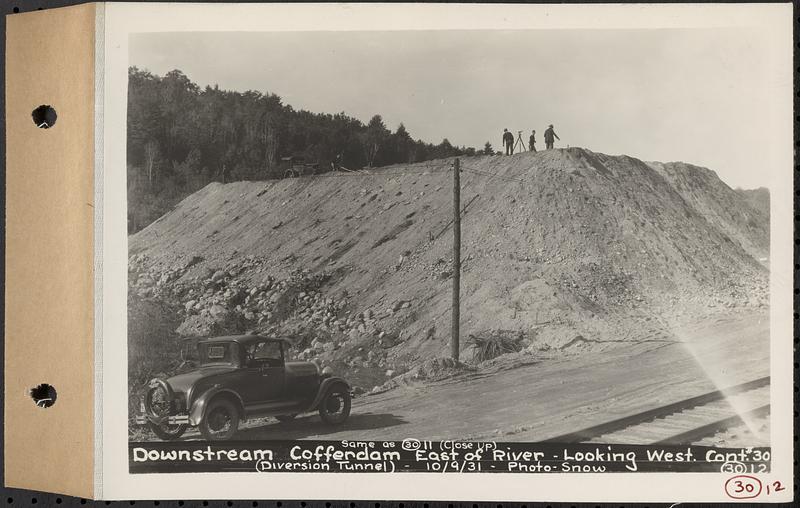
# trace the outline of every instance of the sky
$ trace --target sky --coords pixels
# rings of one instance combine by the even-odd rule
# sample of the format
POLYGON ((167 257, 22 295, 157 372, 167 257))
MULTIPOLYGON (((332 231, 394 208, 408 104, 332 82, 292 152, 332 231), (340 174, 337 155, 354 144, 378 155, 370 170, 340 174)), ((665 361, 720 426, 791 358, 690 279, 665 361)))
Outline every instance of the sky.
POLYGON ((706 28, 702 29, 465 31, 460 30, 356 32, 185 32, 131 34, 129 64, 161 75, 178 68, 199 86, 216 85, 228 90, 275 93, 294 108, 327 113, 344 112, 365 122, 378 113, 392 131, 402 122, 413 137, 438 144, 445 137, 454 145, 482 148, 487 139, 499 150, 503 129, 522 131, 526 143, 531 130, 537 130, 537 148, 543 148, 543 132, 551 122, 561 139, 555 147, 578 146, 608 154, 626 154, 646 161, 681 161, 711 168, 731 187, 752 188, 769 185, 769 171, 764 166, 763 148, 770 142, 769 96, 776 84, 770 82, 770 61, 764 34, 749 28, 706 28))

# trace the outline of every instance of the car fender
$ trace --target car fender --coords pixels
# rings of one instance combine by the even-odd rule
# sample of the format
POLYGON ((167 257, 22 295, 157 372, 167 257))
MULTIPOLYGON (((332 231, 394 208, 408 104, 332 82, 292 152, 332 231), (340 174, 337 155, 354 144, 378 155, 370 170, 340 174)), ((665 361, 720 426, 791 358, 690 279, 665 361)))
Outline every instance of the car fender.
POLYGON ((193 426, 198 426, 205 416, 205 413, 210 402, 216 395, 224 394, 234 399, 239 409, 242 418, 244 418, 244 405, 242 400, 238 393, 230 389, 225 388, 220 385, 214 385, 198 396, 192 404, 189 413, 189 424, 193 426))
POLYGON ((320 385, 317 394, 315 398, 306 411, 313 411, 318 407, 327 390, 338 384, 342 385, 348 392, 351 390, 349 383, 342 378, 338 377, 328 377, 323 380, 320 385))

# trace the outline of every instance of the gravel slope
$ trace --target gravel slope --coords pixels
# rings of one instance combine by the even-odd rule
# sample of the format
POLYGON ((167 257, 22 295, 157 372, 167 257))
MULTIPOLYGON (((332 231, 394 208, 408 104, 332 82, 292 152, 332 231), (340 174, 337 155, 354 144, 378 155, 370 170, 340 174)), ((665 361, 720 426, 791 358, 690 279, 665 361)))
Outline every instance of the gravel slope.
MULTIPOLYGON (((768 220, 708 170, 684 164, 645 163, 627 156, 608 156, 576 147, 510 156, 462 157, 462 325, 462 349, 467 348, 467 336, 494 329, 524 333, 529 351, 583 352, 601 351, 630 342, 673 340, 675 327, 688 319, 767 306, 768 271, 757 258, 768 255, 768 220)), ((213 183, 185 199, 175 209, 129 239, 131 300, 168 300, 187 335, 218 315, 236 315, 239 330, 306 326, 323 337, 305 353, 348 369, 372 372, 363 384, 378 384, 385 368, 397 375, 430 358, 447 355, 450 330, 452 230, 452 159, 358 172, 265 182, 213 183), (304 282, 288 282, 297 269, 307 270, 304 282), (320 274, 314 285, 305 280, 320 274)))

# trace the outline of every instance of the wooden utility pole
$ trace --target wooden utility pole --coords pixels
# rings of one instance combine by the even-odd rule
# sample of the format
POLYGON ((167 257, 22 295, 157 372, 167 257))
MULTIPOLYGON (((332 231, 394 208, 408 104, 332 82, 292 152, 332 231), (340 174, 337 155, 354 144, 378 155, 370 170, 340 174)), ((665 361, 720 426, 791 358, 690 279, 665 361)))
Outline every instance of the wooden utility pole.
POLYGON ((457 157, 454 162, 454 186, 453 201, 454 207, 453 230, 454 234, 453 249, 453 288, 451 352, 452 358, 457 361, 459 360, 460 347, 459 338, 460 304, 460 249, 461 243, 460 212, 460 162, 457 157))

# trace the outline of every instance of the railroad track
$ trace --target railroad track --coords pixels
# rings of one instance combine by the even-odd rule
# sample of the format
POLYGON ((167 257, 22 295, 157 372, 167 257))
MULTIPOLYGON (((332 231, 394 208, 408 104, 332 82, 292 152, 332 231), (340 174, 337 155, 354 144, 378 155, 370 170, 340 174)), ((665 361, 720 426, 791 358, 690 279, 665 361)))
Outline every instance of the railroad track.
POLYGON ((607 422, 546 440, 546 442, 573 443, 607 443, 679 445, 706 442, 715 435, 722 435, 732 429, 746 428, 747 422, 767 418, 770 411, 769 401, 770 377, 764 377, 745 383, 707 393, 653 409, 607 422))

